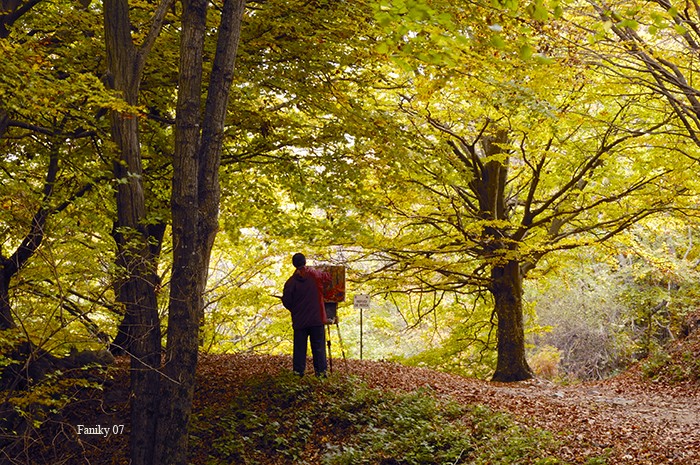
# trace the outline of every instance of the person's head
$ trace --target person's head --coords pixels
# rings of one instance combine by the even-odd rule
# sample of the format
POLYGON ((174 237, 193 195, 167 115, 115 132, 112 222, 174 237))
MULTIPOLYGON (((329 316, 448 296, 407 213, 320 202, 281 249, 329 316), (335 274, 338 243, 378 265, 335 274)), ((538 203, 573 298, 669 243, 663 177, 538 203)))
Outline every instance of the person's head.
POLYGON ((292 262, 295 268, 298 269, 303 268, 306 264, 306 260, 305 256, 301 253, 295 253, 292 258, 292 262))

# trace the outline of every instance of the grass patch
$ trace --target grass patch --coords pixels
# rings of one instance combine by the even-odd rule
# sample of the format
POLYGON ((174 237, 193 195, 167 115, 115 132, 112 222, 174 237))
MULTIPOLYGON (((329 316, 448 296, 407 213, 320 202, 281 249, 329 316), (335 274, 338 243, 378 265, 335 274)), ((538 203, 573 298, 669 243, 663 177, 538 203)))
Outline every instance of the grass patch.
POLYGON ((234 397, 229 405, 214 412, 210 410, 201 413, 194 422, 192 444, 199 448, 206 447, 207 465, 234 464, 264 464, 285 463, 339 465, 376 464, 380 465, 487 464, 563 464, 553 454, 556 444, 547 432, 519 427, 509 417, 480 406, 465 407, 455 403, 437 400, 430 391, 420 390, 406 395, 369 388, 357 378, 334 376, 328 379, 302 378, 286 375, 268 376, 249 381, 243 390, 234 397))

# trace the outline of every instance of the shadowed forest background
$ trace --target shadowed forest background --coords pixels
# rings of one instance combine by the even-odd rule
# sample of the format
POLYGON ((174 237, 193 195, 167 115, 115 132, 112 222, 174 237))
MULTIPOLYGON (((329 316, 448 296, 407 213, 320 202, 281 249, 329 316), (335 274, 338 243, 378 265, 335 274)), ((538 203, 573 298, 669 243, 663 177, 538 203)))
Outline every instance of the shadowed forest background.
POLYGON ((289 355, 292 347, 292 324, 279 298, 295 252, 304 252, 311 265, 342 265, 346 268, 347 300, 339 305, 339 329, 331 328, 334 358, 359 359, 361 332, 363 357, 500 382, 546 379, 559 383, 604 380, 636 366, 649 378, 696 383, 700 375, 696 349, 670 349, 696 330, 700 274, 699 89, 696 79, 700 18, 693 2, 583 1, 310 0, 134 1, 1 0, 0 13, 0 229, 0 443, 17 452, 82 389, 94 389, 98 379, 65 374, 118 360, 129 375, 131 463, 186 463, 198 355, 228 354, 289 355), (372 300, 362 319, 351 298, 368 293, 372 300))

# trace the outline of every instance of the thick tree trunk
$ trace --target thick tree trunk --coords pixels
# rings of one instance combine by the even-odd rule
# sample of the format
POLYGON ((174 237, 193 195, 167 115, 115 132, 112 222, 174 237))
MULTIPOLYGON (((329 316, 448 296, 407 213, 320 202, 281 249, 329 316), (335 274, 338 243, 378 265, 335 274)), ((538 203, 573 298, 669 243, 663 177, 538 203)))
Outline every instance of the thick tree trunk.
MULTIPOLYGON (((494 298, 497 321, 497 366, 492 380, 508 382, 524 380, 534 377, 525 359, 525 345, 522 300, 522 273, 519 261, 511 260, 503 264, 493 265, 491 271, 491 282, 489 289, 494 298)), ((476 175, 470 183, 470 188, 479 201, 478 216, 485 221, 508 221, 508 214, 506 206, 506 188, 508 181, 508 158, 495 158, 500 154, 507 155, 503 147, 508 141, 508 131, 499 128, 493 136, 483 138, 482 145, 486 161, 482 163, 473 147, 470 151, 471 158, 461 155, 466 164, 476 175)), ((484 229, 484 249, 489 259, 505 260, 511 246, 503 239, 508 236, 496 226, 487 225, 484 229)))
POLYGON ((212 247, 217 230, 220 190, 218 174, 222 147, 224 123, 245 4, 245 0, 225 0, 219 28, 216 54, 214 60, 203 117, 200 108, 202 86, 204 42, 206 31, 207 0, 184 1, 176 130, 176 137, 171 208, 173 235, 173 270, 171 280, 166 361, 156 455, 156 463, 175 465, 187 465, 187 444, 199 344, 199 331, 203 310, 203 299, 212 247))
POLYGON ((525 342, 522 299, 522 275, 518 261, 509 261, 506 265, 493 267, 491 272, 492 284, 490 290, 494 298, 497 318, 497 366, 492 381, 511 382, 529 379, 534 376, 526 360, 525 353, 525 342))
MULTIPOLYGON (((136 341, 139 333, 138 324, 136 316, 133 312, 126 312, 127 308, 123 308, 122 319, 117 329, 117 333, 109 347, 109 351, 116 356, 134 353, 136 341)), ((160 256, 166 225, 165 223, 156 223, 158 224, 149 225, 147 229, 148 243, 153 269, 157 266, 160 256)), ((112 234, 117 245, 117 256, 116 263, 120 266, 126 266, 125 261, 121 259, 126 251, 124 247, 128 245, 123 235, 118 232, 118 224, 115 222, 112 234)), ((122 279, 117 279, 114 285, 114 291, 117 298, 117 302, 124 303, 127 297, 122 295, 129 284, 122 279)), ((148 281, 153 284, 154 291, 161 287, 162 283, 160 277, 152 270, 152 278, 148 281)))
POLYGON ((171 281, 168 323, 168 337, 165 370, 166 377, 162 380, 161 415, 156 444, 156 462, 175 465, 187 463, 188 430, 194 387, 194 380, 198 356, 200 301, 203 291, 199 277, 202 271, 203 260, 198 229, 199 216, 198 185, 198 172, 200 140, 202 78, 203 70, 203 50, 206 31, 207 0, 184 0, 183 5, 179 80, 171 204, 173 239, 173 265, 171 281))

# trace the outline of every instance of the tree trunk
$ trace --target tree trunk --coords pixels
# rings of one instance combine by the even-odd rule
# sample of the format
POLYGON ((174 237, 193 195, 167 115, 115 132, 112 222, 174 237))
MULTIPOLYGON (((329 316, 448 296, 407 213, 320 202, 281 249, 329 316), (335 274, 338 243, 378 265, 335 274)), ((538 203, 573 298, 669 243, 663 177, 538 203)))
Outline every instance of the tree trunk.
MULTIPOLYGON (((116 235, 118 242, 117 264, 125 273, 117 292, 117 301, 124 306, 131 361, 131 425, 130 444, 131 464, 144 465, 156 463, 153 459, 159 399, 159 370, 161 362, 161 335, 155 288, 158 281, 156 271, 155 257, 149 245, 149 234, 145 223, 146 213, 141 152, 140 148, 138 116, 129 111, 111 111, 111 135, 117 149, 117 156, 114 163, 114 176, 119 181, 116 195, 117 211, 117 222, 116 235)), ((105 38, 108 68, 111 87, 119 92, 127 104, 137 106, 144 63, 149 48, 137 50, 132 40, 128 0, 104 0, 105 38)), ((155 32, 144 42, 150 45, 155 38, 155 32)))
MULTIPOLYGON (((109 347, 109 351, 115 356, 134 353, 136 341, 138 334, 138 323, 134 312, 126 312, 127 308, 122 308, 121 321, 117 329, 117 333, 109 347)), ((147 226, 148 245, 152 264, 152 276, 149 280, 153 285, 154 291, 161 287, 162 283, 160 278, 154 271, 159 260, 165 231, 167 225, 162 222, 147 226)), ((119 233, 119 225, 115 222, 112 234, 117 246, 117 252, 116 263, 120 266, 127 266, 122 258, 126 252, 127 243, 123 235, 119 233)), ((124 289, 128 287, 129 283, 123 279, 116 279, 114 285, 114 290, 118 303, 124 303, 123 296, 124 289)))
MULTIPOLYGON (((494 298, 497 321, 497 366, 492 380, 508 382, 524 380, 534 377, 525 359, 525 345, 522 300, 522 282, 523 276, 519 261, 510 260, 503 264, 493 265, 491 271, 491 282, 489 289, 494 298)), ((494 157, 500 154, 507 154, 503 148, 509 138, 507 130, 498 129, 493 136, 485 136, 482 141, 486 162, 482 163, 472 149, 472 161, 466 160, 469 167, 476 175, 469 185, 479 201, 479 217, 488 222, 495 220, 508 221, 508 215, 506 205, 506 188, 508 181, 508 157, 501 159, 494 157)), ((505 240, 507 233, 495 226, 487 225, 484 229, 484 249, 489 257, 500 261, 505 260, 512 246, 505 240)))
POLYGON ((168 322, 168 335, 165 371, 167 376, 163 381, 161 403, 162 420, 159 426, 156 456, 158 463, 166 463, 174 465, 187 463, 188 429, 190 417, 198 352, 200 301, 203 291, 199 277, 202 272, 201 240, 198 233, 199 212, 198 187, 198 173, 200 142, 201 104, 204 42, 206 33, 207 0, 183 0, 180 63, 173 172, 171 207, 172 216, 173 256, 168 322))
POLYGON ((523 317, 522 292, 522 275, 519 262, 511 260, 505 266, 494 266, 491 271, 492 285, 490 290, 494 298, 497 318, 497 366, 492 381, 511 382, 529 379, 534 376, 526 360, 525 353, 525 341, 523 317))
POLYGON ((212 247, 217 230, 220 190, 218 174, 220 164, 225 116, 245 4, 245 0, 224 0, 216 50, 203 117, 200 108, 202 86, 204 42, 206 31, 207 0, 185 0, 183 16, 176 128, 176 136, 171 207, 173 236, 173 268, 171 280, 165 374, 161 399, 161 420, 157 437, 156 463, 175 465, 186 465, 188 432, 198 355, 200 322, 203 312, 203 299, 212 247))
POLYGON ((7 130, 9 122, 9 116, 6 110, 2 108, 0 108, 0 139, 2 139, 7 130))
POLYGON ((51 150, 47 172, 43 188, 43 196, 41 205, 33 217, 29 231, 13 254, 9 258, 5 258, 0 251, 0 329, 9 329, 17 327, 13 317, 9 296, 10 280, 22 269, 38 249, 43 240, 46 223, 52 211, 49 206, 50 201, 59 171, 59 149, 55 145, 51 150))
POLYGON ((0 330, 4 330, 11 329, 16 327, 12 313, 9 297, 9 287, 11 276, 9 272, 7 260, 0 255, 0 330))

